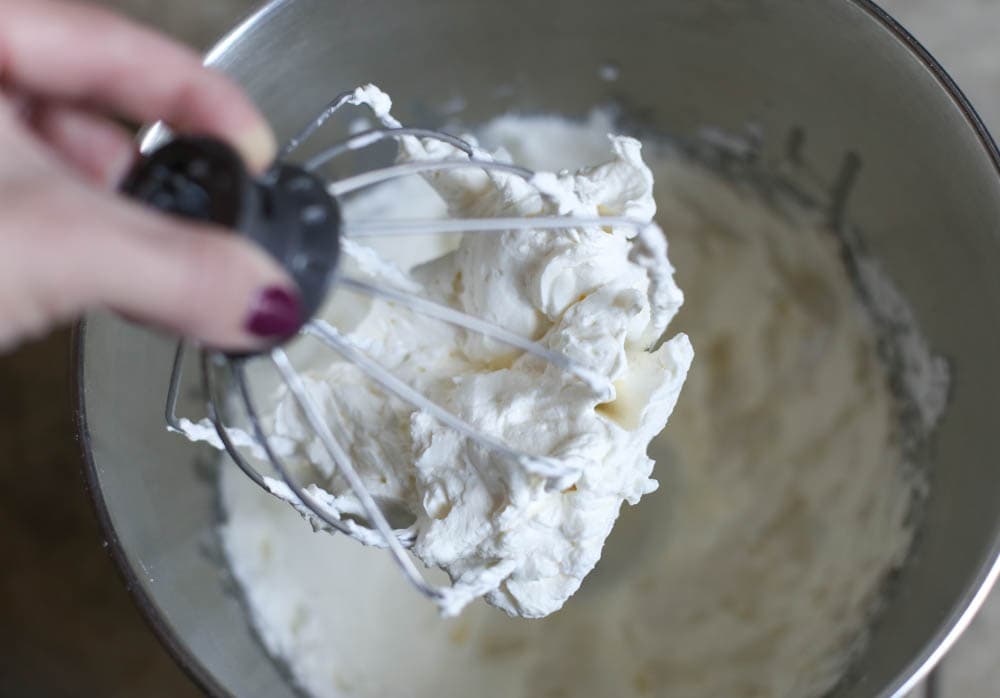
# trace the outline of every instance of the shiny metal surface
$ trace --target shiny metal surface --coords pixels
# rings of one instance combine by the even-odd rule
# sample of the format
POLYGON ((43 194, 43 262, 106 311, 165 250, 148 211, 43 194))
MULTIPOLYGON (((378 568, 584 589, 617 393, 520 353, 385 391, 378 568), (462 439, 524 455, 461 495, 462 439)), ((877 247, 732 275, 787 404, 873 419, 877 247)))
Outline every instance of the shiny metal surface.
MULTIPOLYGON (((1000 394, 1000 325, 985 319, 1000 317, 1000 157, 971 109, 929 57, 875 7, 859 0, 755 0, 678 0, 613 3, 433 0, 412 4, 386 1, 281 0, 270 4, 221 43, 209 59, 244 83, 286 139, 343 88, 373 80, 395 96, 399 115, 416 126, 440 126, 442 106, 458 94, 470 105, 461 116, 471 123, 513 107, 581 115, 596 103, 615 98, 641 125, 689 136, 706 123, 737 131, 750 122, 763 139, 758 162, 787 164, 790 157, 815 188, 833 189, 846 161, 861 166, 844 213, 864 230, 866 242, 907 296, 933 346, 953 363, 953 400, 933 447, 932 488, 921 536, 865 651, 836 698, 901 695, 940 654, 969 617, 995 576, 1000 530, 1000 469, 995 454, 995 396, 1000 394), (618 81, 601 80, 598 69, 608 62, 618 67, 618 81)), ((133 589, 174 651, 210 692, 243 696, 292 696, 293 692, 254 640, 212 554, 215 496, 206 471, 196 466, 198 451, 162 429, 161 399, 170 376, 171 341, 103 314, 89 319, 82 333, 81 393, 94 484, 120 557, 133 575, 133 589)), ((184 386, 181 410, 194 395, 184 386)), ((331 127, 330 142, 344 134, 331 127)))

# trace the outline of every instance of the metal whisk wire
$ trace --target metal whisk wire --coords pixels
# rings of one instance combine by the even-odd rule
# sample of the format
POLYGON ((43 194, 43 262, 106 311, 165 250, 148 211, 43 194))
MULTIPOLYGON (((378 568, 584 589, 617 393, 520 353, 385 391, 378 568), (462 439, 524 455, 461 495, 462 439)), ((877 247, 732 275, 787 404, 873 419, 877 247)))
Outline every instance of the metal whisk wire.
MULTIPOLYGON (((323 525, 369 544, 387 548, 412 586, 445 609, 452 587, 436 587, 428 582, 406 550, 414 544, 414 532, 409 529, 393 529, 378 503, 368 490, 336 433, 347 434, 337 415, 332 429, 284 349, 276 346, 265 355, 319 441, 330 468, 345 479, 371 527, 362 526, 354 517, 341 516, 299 483, 266 433, 245 367, 253 357, 233 357, 207 349, 201 350, 200 367, 202 390, 208 416, 225 451, 256 485, 274 494, 274 487, 236 446, 225 420, 228 396, 234 393, 252 432, 255 456, 270 464, 305 512, 323 525), (216 375, 223 368, 235 386, 235 393, 221 391, 216 375)), ((571 487, 582 472, 548 456, 525 453, 484 432, 423 395, 372 358, 351 339, 323 320, 312 319, 301 328, 300 335, 315 338, 354 365, 383 389, 474 442, 518 464, 527 473, 545 480, 547 490, 571 487)), ((303 169, 313 172, 338 156, 385 140, 412 137, 442 141, 464 154, 467 159, 448 159, 399 163, 328 183, 328 191, 334 198, 399 177, 466 168, 514 175, 533 185, 543 199, 553 201, 551 195, 534 183, 535 173, 526 168, 491 160, 467 141, 442 132, 408 127, 386 127, 359 132, 308 159, 303 169)), ((611 400, 615 390, 607 378, 563 354, 491 322, 398 289, 337 274, 331 279, 335 289, 370 296, 405 308, 413 312, 488 337, 532 355, 576 378, 601 401, 611 400)), ((627 226, 640 233, 650 224, 622 217, 574 217, 545 215, 533 217, 425 220, 347 221, 340 232, 346 239, 453 233, 484 233, 531 229, 562 230, 627 226)), ((185 433, 176 411, 186 348, 183 341, 177 344, 167 392, 166 419, 169 430, 185 433)), ((286 159, 336 112, 353 100, 354 92, 344 92, 331 101, 326 108, 282 149, 280 158, 286 159)))

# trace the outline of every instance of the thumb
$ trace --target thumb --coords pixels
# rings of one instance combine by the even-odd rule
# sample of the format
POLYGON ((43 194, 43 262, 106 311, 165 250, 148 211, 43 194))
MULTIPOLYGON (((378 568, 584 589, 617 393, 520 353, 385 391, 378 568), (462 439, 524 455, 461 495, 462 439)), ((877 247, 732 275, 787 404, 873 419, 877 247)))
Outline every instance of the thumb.
POLYGON ((295 333, 304 320, 298 290, 286 272, 262 249, 230 231, 210 225, 194 224, 149 210, 131 202, 96 193, 86 208, 67 225, 74 229, 68 243, 74 254, 61 253, 43 276, 38 293, 50 302, 40 304, 56 314, 69 317, 93 307, 106 306, 130 317, 200 341, 215 348, 234 351, 259 350, 295 333))

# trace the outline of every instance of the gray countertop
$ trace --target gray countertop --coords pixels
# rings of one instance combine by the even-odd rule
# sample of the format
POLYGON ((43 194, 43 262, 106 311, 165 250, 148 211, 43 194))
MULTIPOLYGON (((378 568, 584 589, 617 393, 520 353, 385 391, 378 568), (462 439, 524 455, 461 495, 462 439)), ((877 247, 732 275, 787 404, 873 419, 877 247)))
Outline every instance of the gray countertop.
MULTIPOLYGON (((0 696, 169 696, 178 698, 199 695, 144 626, 101 546, 101 539, 78 479, 79 457, 72 435, 69 400, 68 333, 62 332, 0 360, 0 448, 11 457, 0 468, 0 548, 6 555, 0 571, 0 625, 5 631, 0 639, 0 696), (58 499, 51 499, 51 485, 69 482, 58 499)), ((955 77, 995 133, 1000 131, 1000 0, 885 0, 882 4, 921 40, 955 77)), ((995 594, 944 663, 937 679, 937 694, 946 698, 991 698, 1000 695, 1000 594, 995 594)), ((102 0, 107 4, 154 25, 202 49, 256 4, 251 0, 102 0)))

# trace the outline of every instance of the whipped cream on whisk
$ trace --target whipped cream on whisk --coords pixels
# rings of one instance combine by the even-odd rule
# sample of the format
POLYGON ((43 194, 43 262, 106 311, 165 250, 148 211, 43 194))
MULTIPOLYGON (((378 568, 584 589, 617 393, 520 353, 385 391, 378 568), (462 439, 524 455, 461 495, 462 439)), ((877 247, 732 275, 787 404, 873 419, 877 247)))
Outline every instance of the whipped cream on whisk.
MULTIPOLYGON (((664 332, 684 301, 667 257, 666 238, 657 227, 617 226, 465 233, 451 250, 412 268, 401 268, 352 240, 344 249, 350 276, 417 295, 460 310, 535 341, 603 377, 610 388, 600 390, 561 368, 493 339, 422 316, 401 305, 335 290, 323 318, 379 364, 464 421, 516 450, 572 468, 579 475, 556 491, 509 456, 470 440, 428 414, 382 392, 359 367, 325 352, 294 356, 307 388, 334 429, 371 494, 388 510, 422 562, 447 571, 454 588, 444 614, 451 615, 479 596, 513 616, 542 617, 559 609, 595 566, 624 501, 633 504, 657 487, 646 446, 663 430, 677 400, 694 354, 686 334, 664 339, 664 332)), ((529 178, 472 168, 433 172, 425 177, 441 202, 438 213, 453 218, 572 216, 614 216, 649 223, 655 211, 652 174, 642 159, 638 140, 610 135, 611 160, 576 172, 546 173, 529 178)), ((287 392, 278 390, 269 422, 279 447, 313 497, 344 518, 363 517, 363 510, 341 474, 324 457, 322 445, 287 392)), ((452 160, 468 157, 449 144, 406 137, 400 145, 399 161, 452 160)), ((352 102, 368 104, 382 124, 397 127, 387 95, 370 85, 358 89, 352 102)), ((295 505, 318 528, 324 527, 283 482, 268 479, 271 492, 295 505)), ((356 526, 357 536, 373 546, 383 543, 378 533, 356 526)), ((476 159, 508 160, 506 153, 475 150, 476 159)))

